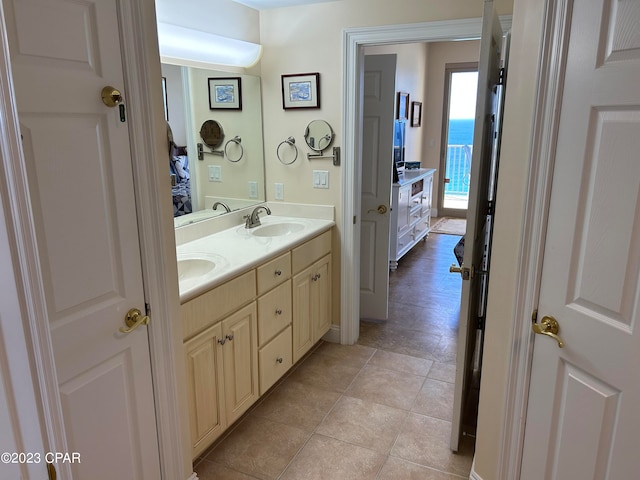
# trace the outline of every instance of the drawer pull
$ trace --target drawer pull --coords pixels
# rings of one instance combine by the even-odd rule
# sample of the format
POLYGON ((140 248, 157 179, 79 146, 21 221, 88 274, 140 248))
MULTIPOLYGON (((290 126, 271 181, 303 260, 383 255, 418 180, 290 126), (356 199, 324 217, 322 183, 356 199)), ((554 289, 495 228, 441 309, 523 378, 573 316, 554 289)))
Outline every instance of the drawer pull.
POLYGON ((283 363, 283 359, 282 357, 278 357, 276 360, 277 363, 281 364, 283 363))
POLYGON ((276 309, 275 314, 278 315, 282 315, 283 312, 282 309, 276 309))
POLYGON ((277 270, 274 272, 275 276, 280 276, 282 275, 282 271, 281 270, 277 270))

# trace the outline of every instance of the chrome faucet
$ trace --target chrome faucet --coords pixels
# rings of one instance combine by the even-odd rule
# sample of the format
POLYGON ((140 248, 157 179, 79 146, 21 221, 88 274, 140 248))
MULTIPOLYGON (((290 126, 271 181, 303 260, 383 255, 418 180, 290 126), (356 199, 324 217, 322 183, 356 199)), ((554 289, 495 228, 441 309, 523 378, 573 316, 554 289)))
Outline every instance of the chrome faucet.
POLYGON ((220 206, 224 207, 224 208, 228 214, 231 210, 230 208, 226 203, 217 201, 217 202, 214 203, 212 207, 213 210, 217 210, 217 207, 220 206))
POLYGON ((254 228, 261 225, 259 216, 259 212, 262 208, 268 215, 272 215, 270 209, 265 205, 260 205, 255 208, 251 214, 243 217, 246 220, 245 224, 245 228, 254 228))

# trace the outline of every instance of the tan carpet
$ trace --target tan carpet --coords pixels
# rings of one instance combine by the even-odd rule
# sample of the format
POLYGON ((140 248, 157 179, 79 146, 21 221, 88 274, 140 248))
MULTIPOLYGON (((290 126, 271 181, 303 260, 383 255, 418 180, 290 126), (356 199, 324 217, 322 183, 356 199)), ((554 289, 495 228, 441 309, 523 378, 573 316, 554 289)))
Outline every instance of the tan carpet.
POLYGON ((466 228, 466 219, 462 218, 456 218, 444 217, 439 219, 436 219, 435 223, 431 226, 430 232, 435 233, 447 234, 454 235, 464 235, 466 228))

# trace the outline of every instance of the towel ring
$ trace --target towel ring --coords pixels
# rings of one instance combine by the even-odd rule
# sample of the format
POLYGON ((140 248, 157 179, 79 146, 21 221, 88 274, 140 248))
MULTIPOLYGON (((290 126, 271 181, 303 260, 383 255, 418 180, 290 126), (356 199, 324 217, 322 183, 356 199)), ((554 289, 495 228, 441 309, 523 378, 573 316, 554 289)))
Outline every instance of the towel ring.
POLYGON ((278 146, 276 150, 277 156, 280 162, 285 165, 289 165, 293 163, 297 160, 298 154, 298 150, 296 145, 295 144, 295 139, 292 137, 290 137, 285 140, 281 142, 278 146), (280 155, 280 148, 283 144, 287 144, 292 147, 295 151, 295 155, 292 161, 290 162, 284 162, 280 155))
POLYGON ((238 136, 236 136, 226 142, 224 148, 224 153, 226 157, 230 162, 235 163, 239 162, 243 157, 244 153, 244 150, 242 145, 241 144, 241 138, 238 136), (240 156, 236 159, 232 159, 229 155, 227 149, 230 143, 232 143, 240 147, 240 156))

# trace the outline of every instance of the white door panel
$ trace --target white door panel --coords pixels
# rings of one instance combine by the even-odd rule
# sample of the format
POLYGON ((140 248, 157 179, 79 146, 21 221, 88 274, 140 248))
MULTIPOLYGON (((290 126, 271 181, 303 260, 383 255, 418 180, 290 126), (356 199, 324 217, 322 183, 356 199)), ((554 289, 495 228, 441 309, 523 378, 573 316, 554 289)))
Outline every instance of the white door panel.
POLYGON ((388 316, 389 260, 390 201, 391 193, 393 150, 393 131, 395 84, 396 55, 366 55, 365 60, 365 68, 363 85, 364 103, 362 133, 361 239, 360 252, 360 318, 366 318, 386 320, 388 316), (378 210, 381 205, 384 209, 378 210))
POLYGON ((634 452, 635 436, 640 426, 637 410, 640 400, 640 384, 635 366, 640 363, 640 334, 637 329, 640 290, 640 165, 637 160, 640 149, 640 92, 637 87, 640 76, 638 21, 640 17, 639 2, 590 0, 573 4, 568 23, 570 31, 560 115, 538 310, 539 321, 546 315, 557 318, 564 348, 559 348, 556 339, 537 334, 535 340, 522 470, 522 479, 562 479, 585 478, 611 479, 634 478, 640 470, 640 458, 634 452))
POLYGON ((118 3, 114 0, 77 1, 49 0, 4 0, 17 104, 46 303, 68 449, 81 455, 81 462, 71 466, 74 478, 111 478, 160 479, 158 447, 147 329, 146 325, 129 334, 119 333, 129 308, 145 309, 139 242, 128 126, 119 107, 107 107, 101 100, 101 88, 110 85, 125 93, 119 30, 118 3))
POLYGON ((478 83, 470 183, 465 238, 463 266, 471 270, 471 274, 463 276, 456 362, 457 367, 455 385, 450 448, 454 451, 458 450, 462 432, 464 410, 467 403, 473 375, 481 355, 482 333, 479 319, 483 316, 487 277, 480 272, 488 271, 488 254, 490 250, 491 224, 489 217, 489 202, 494 187, 497 157, 497 142, 499 131, 502 88, 499 87, 503 38, 501 27, 492 2, 485 0, 484 5, 482 34, 478 67, 478 83))

